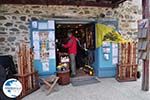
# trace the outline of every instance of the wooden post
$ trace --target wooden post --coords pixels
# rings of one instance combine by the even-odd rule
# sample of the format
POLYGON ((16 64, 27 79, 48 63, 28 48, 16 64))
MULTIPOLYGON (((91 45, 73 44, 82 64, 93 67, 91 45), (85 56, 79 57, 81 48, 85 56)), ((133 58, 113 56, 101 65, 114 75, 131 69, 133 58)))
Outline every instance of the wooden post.
POLYGON ((149 60, 145 60, 144 62, 143 75, 142 86, 142 90, 147 91, 149 91, 149 60))
POLYGON ((37 72, 34 71, 33 64, 34 57, 32 49, 29 46, 28 48, 28 44, 26 42, 22 42, 19 46, 18 57, 18 66, 19 64, 18 70, 18 74, 14 75, 20 80, 23 85, 23 89, 22 93, 18 98, 17 100, 22 100, 20 99, 32 92, 38 89, 39 87, 38 80, 38 76, 37 72))
MULTIPOLYGON (((144 65, 143 68, 143 73, 142 86, 142 90, 147 91, 149 91, 149 58, 150 60, 149 56, 148 56, 146 60, 143 60, 144 65)), ((142 0, 143 12, 143 18, 145 19, 149 19, 150 17, 150 11, 149 13, 150 9, 150 4, 149 6, 150 0, 142 0)), ((149 48, 148 46, 147 53, 149 55, 149 48)), ((148 38, 150 35, 150 31, 148 31, 148 38)), ((150 22, 149 25, 148 27, 150 27, 150 22)), ((147 41, 149 41, 148 39, 147 41)))

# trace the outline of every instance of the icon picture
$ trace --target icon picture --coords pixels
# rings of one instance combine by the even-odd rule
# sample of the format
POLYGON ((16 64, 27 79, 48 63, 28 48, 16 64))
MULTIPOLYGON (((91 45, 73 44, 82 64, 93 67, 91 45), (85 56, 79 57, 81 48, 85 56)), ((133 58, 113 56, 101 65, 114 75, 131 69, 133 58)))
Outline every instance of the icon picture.
POLYGON ((3 85, 3 91, 6 96, 10 98, 15 98, 19 96, 21 94, 22 90, 22 84, 16 79, 9 79, 5 81, 3 85))

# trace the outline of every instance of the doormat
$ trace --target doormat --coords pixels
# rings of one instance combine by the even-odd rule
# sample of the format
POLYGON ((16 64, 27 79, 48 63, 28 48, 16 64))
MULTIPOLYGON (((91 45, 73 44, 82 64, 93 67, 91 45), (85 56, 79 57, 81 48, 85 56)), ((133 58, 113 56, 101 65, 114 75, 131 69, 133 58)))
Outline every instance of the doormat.
POLYGON ((75 86, 79 86, 88 85, 98 83, 101 81, 99 79, 93 76, 82 76, 84 77, 80 77, 72 78, 71 81, 72 85, 75 86))

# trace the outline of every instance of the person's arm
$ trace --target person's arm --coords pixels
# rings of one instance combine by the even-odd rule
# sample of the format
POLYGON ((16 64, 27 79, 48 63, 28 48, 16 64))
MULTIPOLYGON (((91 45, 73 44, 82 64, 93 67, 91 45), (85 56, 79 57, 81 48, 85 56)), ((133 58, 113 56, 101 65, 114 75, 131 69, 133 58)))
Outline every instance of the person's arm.
POLYGON ((82 48, 81 44, 79 40, 79 39, 76 38, 77 43, 82 49, 83 47, 82 48))
POLYGON ((72 46, 73 42, 73 40, 69 40, 66 44, 63 45, 64 48, 70 48, 72 46))

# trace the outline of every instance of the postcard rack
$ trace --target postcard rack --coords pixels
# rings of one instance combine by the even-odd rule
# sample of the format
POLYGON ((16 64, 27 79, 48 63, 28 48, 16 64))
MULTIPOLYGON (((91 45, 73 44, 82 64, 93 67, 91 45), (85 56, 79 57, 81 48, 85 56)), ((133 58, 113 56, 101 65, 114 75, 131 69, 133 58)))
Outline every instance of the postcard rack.
POLYGON ((117 65, 117 74, 116 79, 121 82, 129 81, 133 81, 137 80, 137 70, 136 55, 136 49, 137 43, 133 42, 130 42, 126 43, 120 43, 119 46, 119 63, 117 65))
POLYGON ((33 54, 32 49, 28 47, 27 43, 21 43, 18 49, 18 59, 17 57, 18 64, 18 74, 15 75, 16 77, 22 84, 23 89, 21 94, 18 98, 18 99, 22 98, 27 95, 31 93, 39 88, 38 79, 38 74, 35 70, 34 72, 33 61, 34 57, 33 54))

